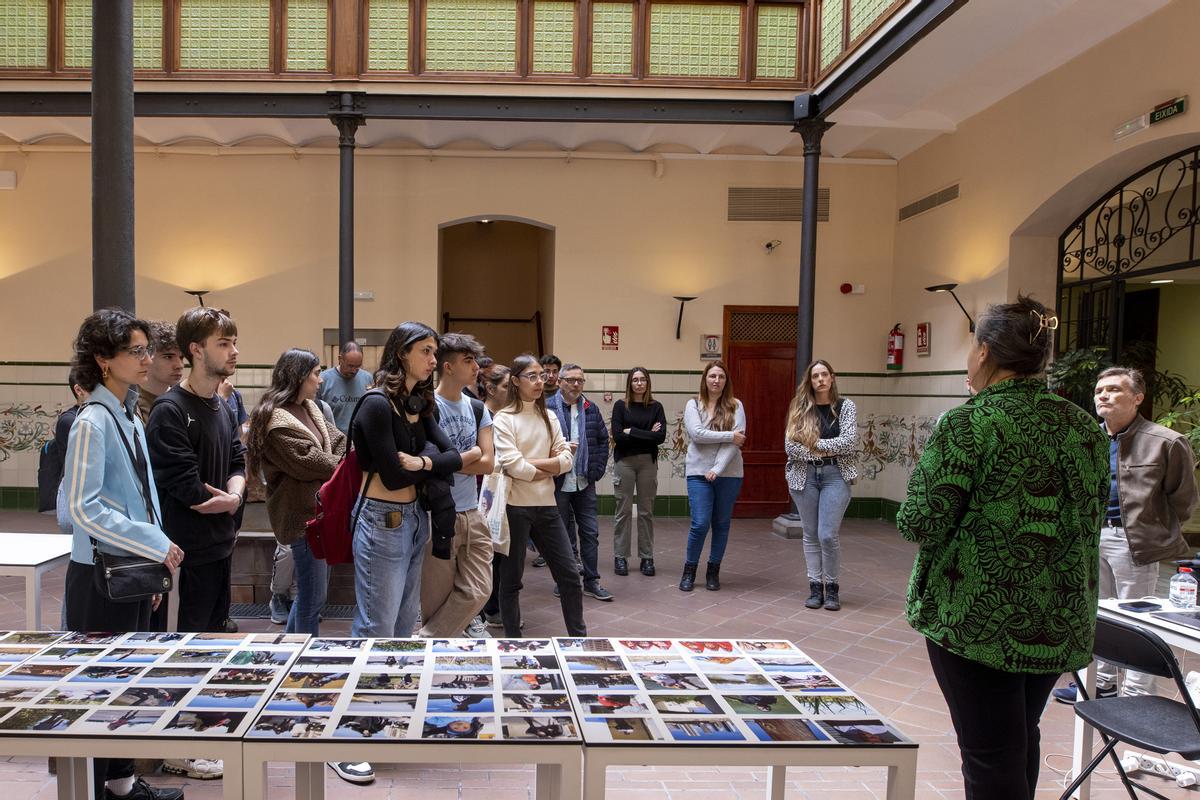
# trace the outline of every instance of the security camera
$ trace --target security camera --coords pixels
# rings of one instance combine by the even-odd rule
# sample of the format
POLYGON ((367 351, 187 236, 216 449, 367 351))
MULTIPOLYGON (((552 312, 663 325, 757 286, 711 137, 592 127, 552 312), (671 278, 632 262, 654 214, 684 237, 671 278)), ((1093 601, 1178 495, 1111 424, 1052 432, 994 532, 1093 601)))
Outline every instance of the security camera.
POLYGON ((781 240, 776 239, 776 240, 767 241, 764 245, 765 250, 769 255, 771 253, 782 244, 781 240))

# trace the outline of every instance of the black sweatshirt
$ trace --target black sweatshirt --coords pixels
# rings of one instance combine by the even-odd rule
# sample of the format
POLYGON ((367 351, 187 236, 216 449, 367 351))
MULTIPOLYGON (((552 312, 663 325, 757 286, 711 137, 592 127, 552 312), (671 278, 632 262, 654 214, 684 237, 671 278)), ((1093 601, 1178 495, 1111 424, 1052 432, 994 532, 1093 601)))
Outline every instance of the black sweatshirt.
POLYGON ((363 474, 375 472, 387 490, 395 490, 423 483, 427 475, 424 471, 407 471, 401 467, 398 455, 400 451, 413 456, 422 455, 427 442, 432 443, 440 453, 423 453, 431 459, 434 475, 449 476, 463 468, 461 456, 431 414, 421 417, 417 423, 411 423, 393 409, 393 405, 382 393, 372 392, 364 398, 355 419, 351 436, 363 474))
POLYGON ((635 402, 627 405, 622 398, 614 403, 611 420, 612 434, 615 442, 614 460, 619 462, 623 457, 649 453, 656 462, 659 446, 665 441, 667 429, 665 414, 662 404, 657 401, 647 404, 635 402), (650 430, 656 422, 662 425, 656 433, 650 430), (629 434, 624 433, 625 428, 630 428, 629 434))
POLYGON ((224 491, 230 476, 245 475, 245 450, 240 438, 240 428, 230 407, 217 396, 206 400, 176 385, 159 397, 152 407, 146 430, 147 442, 162 512, 164 532, 185 552, 185 562, 190 566, 208 564, 229 557, 234 549, 240 514, 201 514, 189 508, 212 498, 204 483, 224 491))

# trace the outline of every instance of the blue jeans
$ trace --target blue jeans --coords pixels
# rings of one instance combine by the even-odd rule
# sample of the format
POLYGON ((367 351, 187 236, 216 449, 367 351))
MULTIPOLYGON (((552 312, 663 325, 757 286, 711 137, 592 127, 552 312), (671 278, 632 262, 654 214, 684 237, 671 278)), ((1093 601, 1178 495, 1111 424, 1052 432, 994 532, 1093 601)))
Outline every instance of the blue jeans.
POLYGON ((319 618, 326 602, 329 568, 327 562, 314 556, 305 537, 290 545, 297 589, 295 598, 292 603, 285 629, 285 633, 305 633, 315 636, 319 636, 319 618))
POLYGON ((851 497, 850 489, 836 464, 817 465, 809 463, 803 492, 789 491, 802 521, 804 550, 809 580, 814 582, 833 583, 838 582, 840 559, 839 529, 851 497))
POLYGON ((351 629, 352 637, 412 637, 420 607, 420 579, 426 544, 430 537, 430 526, 427 514, 416 501, 409 503, 394 503, 367 498, 362 501, 362 507, 354 533, 353 546, 357 606, 351 629), (392 528, 387 526, 389 512, 399 514, 399 523, 392 528))
POLYGON ((598 565, 598 538, 599 540, 596 491, 594 482, 589 482, 585 488, 572 492, 556 491, 557 506, 570 542, 579 554, 583 569, 583 582, 599 580, 598 565))
POLYGON ((686 550, 686 562, 693 565, 699 562, 710 526, 713 534, 708 562, 715 564, 721 563, 726 548, 733 510, 742 482, 742 477, 718 477, 711 482, 701 475, 688 475, 687 486, 691 521, 686 550))

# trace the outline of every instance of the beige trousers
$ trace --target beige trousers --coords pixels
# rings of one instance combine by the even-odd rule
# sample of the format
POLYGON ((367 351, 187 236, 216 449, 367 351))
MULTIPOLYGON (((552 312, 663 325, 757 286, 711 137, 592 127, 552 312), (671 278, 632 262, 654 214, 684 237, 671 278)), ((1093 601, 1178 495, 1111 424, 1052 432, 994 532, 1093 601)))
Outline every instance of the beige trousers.
POLYGON ((466 627, 484 606, 491 592, 493 547, 489 530, 477 509, 456 514, 454 537, 451 543, 451 556, 449 560, 436 559, 431 553, 431 544, 427 544, 422 570, 420 593, 423 624, 425 632, 438 637, 461 637, 466 627))

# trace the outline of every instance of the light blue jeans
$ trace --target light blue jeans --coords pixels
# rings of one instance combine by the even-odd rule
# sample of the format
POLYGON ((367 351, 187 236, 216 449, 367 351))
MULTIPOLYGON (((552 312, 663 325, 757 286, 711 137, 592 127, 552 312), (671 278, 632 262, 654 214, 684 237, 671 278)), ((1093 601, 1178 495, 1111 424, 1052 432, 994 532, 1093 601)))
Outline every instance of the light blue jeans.
POLYGON ((809 464, 803 492, 789 490, 801 518, 805 558, 809 580, 824 583, 837 583, 839 574, 840 558, 839 530, 851 496, 850 488, 836 464, 817 465, 809 464))
POLYGON ((710 482, 704 476, 688 475, 687 483, 690 517, 690 524, 685 557, 687 563, 695 564, 699 562, 711 526, 712 538, 708 561, 716 565, 722 562, 728 539, 733 509, 742 484, 742 477, 719 477, 710 482))
POLYGON ((351 629, 352 637, 409 637, 413 635, 420 607, 420 580, 426 544, 430 537, 430 526, 427 514, 416 501, 409 503, 391 503, 367 498, 363 500, 362 507, 354 533, 353 546, 357 606, 351 629), (400 514, 399 524, 389 528, 386 523, 389 512, 400 514))
POLYGON ((290 545, 296 584, 296 594, 291 606, 285 630, 286 633, 305 633, 315 636, 319 636, 319 619, 326 602, 329 571, 327 562, 314 556, 305 537, 290 545))

